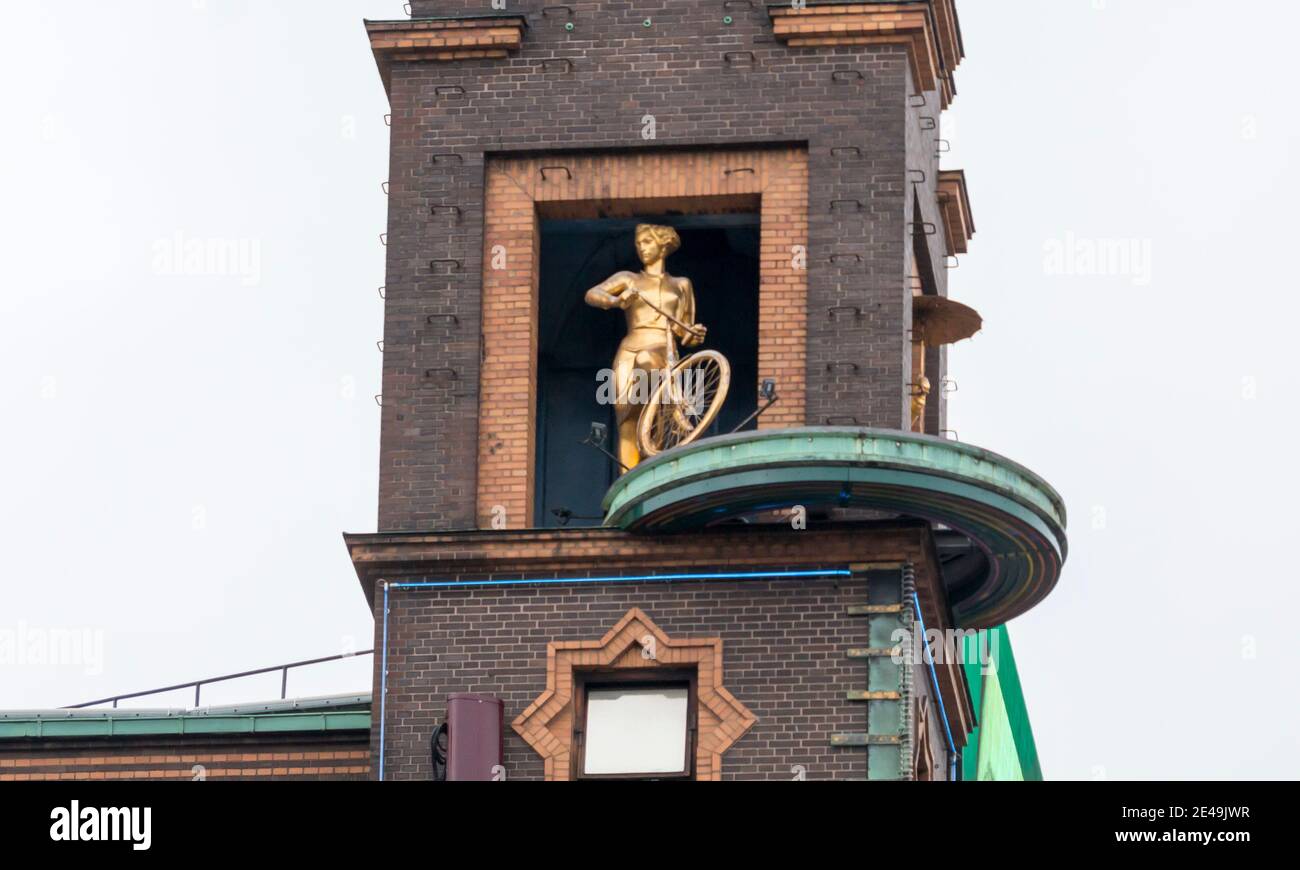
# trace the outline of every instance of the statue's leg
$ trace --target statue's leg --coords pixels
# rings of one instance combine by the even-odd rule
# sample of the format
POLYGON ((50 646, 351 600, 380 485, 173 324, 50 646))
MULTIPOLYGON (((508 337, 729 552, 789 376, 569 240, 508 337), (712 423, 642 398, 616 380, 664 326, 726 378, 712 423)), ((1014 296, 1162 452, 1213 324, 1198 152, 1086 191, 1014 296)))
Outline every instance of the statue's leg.
POLYGON ((628 422, 628 438, 634 446, 639 463, 641 458, 638 432, 641 415, 659 387, 661 379, 666 373, 666 353, 665 349, 652 347, 637 351, 634 355, 633 375, 635 387, 632 397, 635 409, 628 422))
POLYGON ((616 416, 618 427, 618 454, 620 462, 629 469, 634 467, 641 461, 637 440, 637 429, 641 405, 634 403, 636 388, 636 355, 634 351, 620 350, 616 355, 614 362, 614 383, 616 391, 616 416))

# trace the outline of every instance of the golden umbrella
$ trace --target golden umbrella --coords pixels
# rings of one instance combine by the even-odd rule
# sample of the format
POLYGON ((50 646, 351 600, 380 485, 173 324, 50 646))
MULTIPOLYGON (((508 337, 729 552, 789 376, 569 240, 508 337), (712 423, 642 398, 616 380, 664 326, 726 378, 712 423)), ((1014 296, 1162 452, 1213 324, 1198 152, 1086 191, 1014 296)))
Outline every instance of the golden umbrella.
POLYGON ((913 339, 931 347, 952 344, 971 337, 982 328, 982 318, 977 311, 961 303, 940 296, 915 296, 913 300, 913 339))
POLYGON ((911 405, 911 428, 919 433, 925 431, 926 407, 932 384, 926 375, 926 349, 955 343, 971 337, 982 328, 982 318, 974 309, 942 296, 913 296, 913 381, 910 385, 911 405))

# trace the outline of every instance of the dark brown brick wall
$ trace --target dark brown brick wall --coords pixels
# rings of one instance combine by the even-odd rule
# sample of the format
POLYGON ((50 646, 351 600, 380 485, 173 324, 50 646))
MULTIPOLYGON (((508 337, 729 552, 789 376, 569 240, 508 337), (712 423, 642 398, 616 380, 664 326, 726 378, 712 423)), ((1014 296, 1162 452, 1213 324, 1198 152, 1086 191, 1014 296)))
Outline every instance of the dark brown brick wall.
MULTIPOLYGON (((564 16, 542 17, 543 0, 511 0, 508 12, 526 15, 529 26, 521 50, 507 59, 395 64, 391 84, 392 125, 379 523, 380 531, 475 527, 485 154, 556 150, 631 149, 783 142, 806 144, 810 158, 806 417, 809 424, 846 423, 902 428, 907 421, 908 293, 905 278, 912 191, 908 162, 933 151, 908 104, 912 89, 906 52, 898 46, 791 48, 775 42, 763 3, 724 12, 721 3, 648 0, 635 4, 585 0, 572 1, 574 32, 564 30, 564 16), (657 139, 642 139, 642 116, 656 117, 657 139), (727 52, 753 52, 752 61, 726 62, 727 52), (858 308, 862 315, 829 313, 838 306, 858 308), (434 212, 438 205, 456 205, 461 213, 434 212), (455 260, 430 269, 432 260, 455 260)), ((415 15, 472 15, 491 11, 485 0, 416 1, 415 15)), ((937 96, 931 93, 926 112, 937 115, 937 96)), ((926 162, 927 186, 935 174, 926 162)))
MULTIPOLYGON (((845 701, 845 692, 865 687, 866 664, 846 657, 849 647, 868 646, 867 620, 846 616, 846 607, 862 601, 865 583, 847 577, 839 580, 749 581, 603 584, 584 586, 393 590, 390 594, 388 687, 385 779, 428 779, 430 731, 445 717, 445 696, 466 691, 495 695, 505 701, 505 762, 508 780, 542 779, 543 761, 509 726, 546 687, 547 642, 598 640, 633 607, 639 607, 672 638, 722 637, 724 686, 756 715, 759 722, 722 757, 722 779, 791 780, 796 765, 804 767, 808 779, 866 778, 867 749, 830 747, 831 733, 866 730, 866 705, 845 701)), ((373 748, 378 751, 379 705, 375 706, 373 748)), ((376 608, 376 624, 382 626, 382 597, 376 608)))

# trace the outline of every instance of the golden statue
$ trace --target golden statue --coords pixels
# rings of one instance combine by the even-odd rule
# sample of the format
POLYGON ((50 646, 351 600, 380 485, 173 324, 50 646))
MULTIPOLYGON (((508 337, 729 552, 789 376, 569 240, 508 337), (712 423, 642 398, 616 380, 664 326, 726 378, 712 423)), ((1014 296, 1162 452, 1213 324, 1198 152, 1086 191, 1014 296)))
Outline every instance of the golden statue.
MULTIPOLYGON (((922 373, 911 385, 911 430, 920 433, 925 432, 925 412, 928 398, 932 388, 930 380, 922 373)), ((924 342, 914 342, 914 373, 924 372, 924 342), (920 345, 918 354, 916 345, 920 345)))
POLYGON ((629 470, 643 458, 694 440, 702 435, 714 421, 724 401, 730 382, 730 369, 726 359, 715 351, 703 351, 678 361, 676 341, 689 348, 702 344, 708 329, 695 322, 695 293, 690 279, 668 275, 664 260, 681 247, 680 237, 672 227, 643 224, 636 227, 635 244, 644 269, 639 274, 622 270, 586 292, 586 304, 606 310, 618 308, 626 312, 627 332, 613 360, 613 382, 618 430, 618 459, 629 470))

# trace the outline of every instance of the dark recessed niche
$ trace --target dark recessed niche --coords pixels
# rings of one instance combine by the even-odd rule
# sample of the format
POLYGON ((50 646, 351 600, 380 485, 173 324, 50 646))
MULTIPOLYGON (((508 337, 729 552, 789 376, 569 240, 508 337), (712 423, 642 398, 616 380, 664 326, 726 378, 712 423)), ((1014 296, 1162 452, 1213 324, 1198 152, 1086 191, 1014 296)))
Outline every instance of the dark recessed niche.
POLYGON ((758 213, 705 215, 646 215, 641 217, 542 221, 539 284, 538 384, 535 524, 541 528, 561 525, 556 509, 569 512, 568 527, 600 525, 600 499, 619 474, 618 466, 595 449, 582 445, 593 421, 608 425, 608 450, 617 453, 614 408, 597 403, 598 373, 609 367, 626 330, 623 312, 594 309, 584 302, 585 291, 619 270, 640 271, 632 237, 637 223, 672 225, 682 238, 682 248, 667 260, 670 274, 691 278, 696 291, 697 319, 710 330, 704 347, 722 352, 732 365, 732 384, 728 399, 710 434, 728 433, 756 409, 760 226, 758 213))

